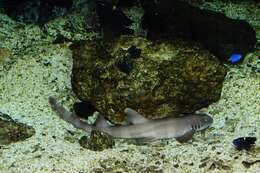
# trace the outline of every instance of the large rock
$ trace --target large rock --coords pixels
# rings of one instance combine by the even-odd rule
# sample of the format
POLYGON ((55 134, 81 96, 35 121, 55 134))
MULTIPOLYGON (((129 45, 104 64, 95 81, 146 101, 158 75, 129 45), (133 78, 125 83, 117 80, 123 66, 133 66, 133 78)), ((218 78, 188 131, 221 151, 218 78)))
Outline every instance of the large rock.
POLYGON ((7 115, 0 112, 0 145, 6 145, 10 144, 14 142, 22 141, 30 137, 35 134, 35 130, 33 128, 21 123, 17 122, 12 119, 7 115))
POLYGON ((170 115, 175 116, 180 113, 192 112, 203 107, 207 106, 213 102, 217 101, 220 97, 223 82, 226 72, 225 68, 220 64, 216 58, 198 44, 194 43, 189 43, 179 40, 172 42, 154 43, 142 38, 123 37, 116 41, 108 43, 104 43, 96 41, 88 41, 74 47, 73 60, 72 85, 74 91, 79 98, 84 101, 91 101, 96 108, 110 120, 117 124, 125 120, 125 116, 123 112, 124 108, 129 107, 135 109, 143 115, 147 117, 162 117, 170 115), (133 62, 131 71, 125 73, 118 67, 118 63, 123 61, 129 56, 126 49, 133 45, 142 50, 141 57, 129 60, 133 62))

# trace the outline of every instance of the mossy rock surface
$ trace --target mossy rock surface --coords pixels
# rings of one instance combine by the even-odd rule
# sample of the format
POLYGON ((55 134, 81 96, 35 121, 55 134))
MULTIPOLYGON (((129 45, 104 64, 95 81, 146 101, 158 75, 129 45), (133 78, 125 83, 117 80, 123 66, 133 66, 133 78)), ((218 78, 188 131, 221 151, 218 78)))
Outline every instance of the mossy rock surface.
POLYGON ((89 138, 85 136, 81 137, 81 139, 79 141, 80 145, 84 148, 86 148, 95 151, 101 151, 103 150, 112 148, 114 145, 114 141, 111 136, 102 132, 93 130, 89 138))
POLYGON ((11 119, 8 115, 0 113, 0 144, 2 145, 6 145, 10 144, 14 142, 22 141, 30 137, 35 134, 35 130, 33 128, 21 123, 19 123, 11 119))
POLYGON ((180 113, 184 113, 193 112, 218 100, 220 97, 223 81, 226 74, 226 70, 213 55, 196 43, 188 43, 181 40, 159 43, 151 42, 143 38, 123 37, 112 42, 90 41, 82 43, 74 48, 73 55, 73 63, 72 82, 73 90, 81 100, 91 101, 101 113, 114 123, 120 123, 125 120, 125 116, 123 112, 126 107, 130 107, 136 110, 146 117, 152 118, 170 116, 168 115, 176 116, 180 113), (123 72, 118 68, 117 63, 128 56, 127 49, 133 45, 143 50, 139 58, 133 60, 133 68, 129 74, 123 72))

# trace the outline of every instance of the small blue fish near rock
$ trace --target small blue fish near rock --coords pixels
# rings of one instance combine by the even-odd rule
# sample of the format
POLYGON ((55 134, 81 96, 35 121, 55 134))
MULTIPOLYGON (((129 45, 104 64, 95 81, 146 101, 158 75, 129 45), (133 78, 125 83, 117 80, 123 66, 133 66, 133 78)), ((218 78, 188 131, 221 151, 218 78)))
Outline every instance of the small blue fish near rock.
POLYGON ((129 74, 133 68, 134 60, 135 59, 139 58, 141 54, 141 49, 140 49, 135 46, 132 46, 127 49, 127 51, 128 55, 125 56, 118 62, 117 66, 119 69, 121 71, 127 74, 129 74))
POLYGON ((233 139, 233 144, 237 150, 244 150, 242 149, 249 150, 254 144, 255 146, 256 137, 240 137, 238 138, 234 140, 233 139))
POLYGON ((125 72, 123 73, 129 74, 133 68, 133 62, 129 60, 125 59, 121 60, 120 60, 117 65, 120 71, 125 72))
POLYGON ((128 50, 127 50, 129 54, 130 58, 136 59, 136 58, 140 57, 141 53, 141 49, 136 47, 137 46, 130 46, 132 47, 128 48, 128 50))
POLYGON ((235 64, 242 60, 242 55, 241 54, 237 54, 235 53, 231 55, 229 59, 232 64, 235 64))

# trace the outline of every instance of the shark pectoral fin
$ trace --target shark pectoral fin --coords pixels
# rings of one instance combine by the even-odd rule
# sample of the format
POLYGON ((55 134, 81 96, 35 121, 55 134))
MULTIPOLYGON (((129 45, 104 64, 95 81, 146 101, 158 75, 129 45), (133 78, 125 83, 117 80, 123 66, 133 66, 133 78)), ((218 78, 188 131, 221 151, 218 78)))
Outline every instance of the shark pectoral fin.
POLYGON ((98 113, 98 117, 95 123, 95 126, 99 128, 104 127, 109 127, 110 126, 107 121, 102 114, 98 113))
POLYGON ((129 122, 130 122, 134 124, 138 124, 143 123, 149 121, 149 119, 147 119, 134 110, 130 108, 126 108, 124 111, 124 112, 127 116, 128 123, 129 122))
POLYGON ((176 140, 181 143, 186 142, 191 139, 193 135, 195 132, 193 129, 190 129, 190 130, 184 133, 185 134, 179 137, 176 137, 176 140))

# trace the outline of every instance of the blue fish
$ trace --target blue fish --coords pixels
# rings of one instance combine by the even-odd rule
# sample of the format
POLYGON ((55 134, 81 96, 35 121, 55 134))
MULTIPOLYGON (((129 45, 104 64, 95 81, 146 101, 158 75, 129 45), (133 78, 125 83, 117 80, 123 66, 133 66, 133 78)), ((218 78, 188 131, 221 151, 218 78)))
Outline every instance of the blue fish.
POLYGON ((233 143, 234 145, 237 150, 244 150, 242 149, 248 150, 255 144, 256 138, 257 137, 240 137, 238 138, 234 140, 233 139, 233 143))
POLYGON ((140 49, 135 46, 130 46, 132 47, 128 48, 128 50, 127 50, 130 56, 130 58, 136 59, 136 58, 140 57, 141 53, 141 49, 140 49))
POLYGON ((242 55, 241 54, 237 54, 235 53, 231 55, 229 59, 232 64, 234 64, 238 62, 242 59, 242 55))
POLYGON ((77 102, 73 104, 73 109, 76 115, 82 118, 87 118, 87 117, 92 115, 96 110, 97 112, 97 110, 92 103, 87 101, 83 101, 81 102, 77 102))
POLYGON ((129 60, 125 59, 124 59, 120 61, 119 61, 117 65, 120 70, 121 71, 127 74, 129 74, 133 68, 133 62, 129 60))

